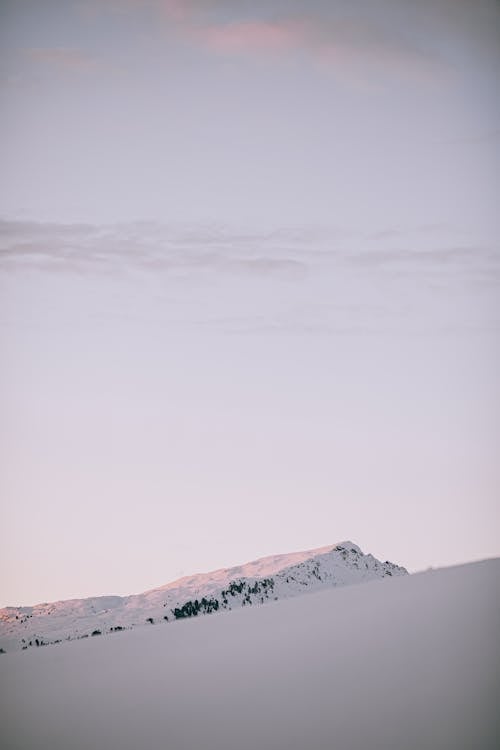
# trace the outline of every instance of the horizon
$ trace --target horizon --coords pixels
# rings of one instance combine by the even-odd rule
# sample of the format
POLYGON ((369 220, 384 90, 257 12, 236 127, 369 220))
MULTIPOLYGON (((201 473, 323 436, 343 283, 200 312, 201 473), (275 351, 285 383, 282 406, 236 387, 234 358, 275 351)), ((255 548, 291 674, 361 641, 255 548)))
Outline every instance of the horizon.
MULTIPOLYGON (((187 571, 180 577, 147 587, 138 591, 117 593, 110 591, 98 594, 92 593, 79 596, 72 596, 61 599, 40 601, 28 603, 0 605, 0 609, 14 609, 67 601, 114 596, 125 598, 151 592, 182 581, 195 577, 223 571, 229 571, 235 568, 244 567, 254 562, 276 557, 282 557, 303 552, 317 553, 334 549, 339 544, 355 544, 366 556, 374 553, 367 551, 361 546, 349 539, 309 549, 292 550, 265 554, 261 557, 249 559, 243 562, 238 561, 219 567, 208 570, 187 571)), ((430 566, 421 569, 413 570, 407 568, 404 563, 392 560, 386 560, 381 562, 391 562, 406 569, 410 575, 424 573, 433 570, 443 570, 450 568, 459 567, 490 560, 498 559, 497 554, 492 556, 482 557, 456 562, 438 567, 430 566)), ((381 561, 383 556, 372 555, 381 561)))

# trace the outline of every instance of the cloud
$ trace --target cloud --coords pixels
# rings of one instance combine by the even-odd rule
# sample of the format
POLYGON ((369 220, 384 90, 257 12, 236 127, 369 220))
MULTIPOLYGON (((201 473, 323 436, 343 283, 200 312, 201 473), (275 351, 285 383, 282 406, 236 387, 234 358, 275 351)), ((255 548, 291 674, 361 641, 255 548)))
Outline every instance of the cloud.
POLYGON ((196 39, 207 48, 215 52, 226 54, 234 54, 249 53, 254 54, 265 53, 281 53, 302 47, 304 34, 301 23, 292 21, 280 22, 269 22, 255 21, 249 22, 231 23, 220 25, 197 26, 190 30, 191 36, 196 39))
POLYGON ((373 75, 379 73, 428 81, 453 72, 455 66, 444 61, 444 53, 453 55, 451 48, 457 43, 462 51, 466 46, 475 51, 494 50, 498 57, 497 33, 499 24, 498 3, 494 0, 478 0, 473 4, 464 0, 422 0, 418 3, 395 4, 389 0, 359 0, 355 3, 344 0, 311 0, 307 3, 297 0, 237 0, 105 0, 87 0, 88 6, 114 12, 156 13, 177 36, 213 54, 237 56, 289 55, 301 51, 325 69, 343 72, 353 69, 355 74, 373 75))
POLYGON ((16 221, 0 221, 0 271, 39 270, 64 272, 121 274, 130 272, 235 275, 253 279, 268 278, 299 281, 308 275, 335 272, 353 274, 367 273, 373 280, 405 277, 426 282, 437 278, 456 279, 496 282, 500 279, 500 255, 495 249, 484 246, 446 244, 445 239, 422 243, 418 232, 386 231, 370 235, 301 229, 292 229, 263 233, 236 233, 219 227, 173 226, 145 222, 141 223, 101 226, 83 224, 65 225, 16 221))
MULTIPOLYGON (((435 85, 458 73, 447 57, 450 48, 440 45, 440 35, 447 31, 441 23, 440 33, 434 32, 429 17, 430 8, 413 8, 408 14, 385 0, 369 0, 354 4, 340 0, 335 3, 319 0, 304 3, 293 0, 275 0, 271 2, 218 0, 96 0, 92 4, 87 0, 90 16, 96 12, 136 14, 155 18, 163 27, 166 39, 173 37, 209 55, 234 59, 244 57, 256 60, 287 59, 300 56, 322 72, 330 73, 349 83, 372 85, 394 81, 404 81, 435 85)), ((474 29, 474 19, 464 6, 461 13, 451 14, 448 32, 458 38, 468 19, 474 29)), ((441 0, 435 14, 438 23, 446 9, 453 10, 451 0, 441 0)), ((481 24, 473 39, 483 39, 484 30, 481 24)), ((73 60, 69 56, 68 65, 86 63, 73 60)))
POLYGON ((308 4, 291 1, 274 0, 270 3, 242 0, 236 3, 229 0, 101 0, 89 5, 89 9, 121 13, 155 13, 158 19, 163 21, 166 33, 209 54, 233 57, 245 56, 256 59, 302 54, 319 68, 352 79, 381 77, 408 78, 420 81, 438 80, 451 70, 439 54, 439 45, 429 43, 430 35, 422 33, 413 34, 409 25, 394 20, 391 8, 383 0, 377 3, 378 12, 373 12, 373 5, 362 3, 358 6, 341 2, 333 4, 316 0, 308 4))
POLYGON ((167 16, 177 21, 186 21, 192 18, 197 9, 199 10, 198 4, 194 2, 190 2, 189 0, 161 0, 160 5, 161 9, 167 16))
POLYGON ((414 333, 429 331, 473 332, 498 327, 498 292, 500 285, 500 254, 494 248, 446 244, 446 237, 440 245, 424 250, 415 232, 407 232, 405 247, 403 229, 394 236, 400 247, 388 247, 391 237, 349 233, 288 229, 264 233, 237 233, 219 227, 175 226, 147 223, 95 226, 82 224, 68 225, 0 221, 0 275, 9 274, 15 288, 16 276, 36 273, 36 285, 44 283, 40 275, 57 275, 65 286, 72 277, 82 277, 88 291, 101 281, 125 282, 122 289, 143 289, 158 309, 168 310, 169 325, 183 328, 199 327, 235 335, 293 334, 326 336, 375 334, 379 331, 414 333))
POLYGON ((240 236, 208 228, 189 227, 175 228, 155 224, 143 223, 102 227, 82 224, 62 225, 31 222, 1 221, 0 226, 0 271, 41 270, 74 273, 100 273, 153 272, 195 274, 200 273, 231 274, 254 278, 272 277, 291 280, 302 278, 308 271, 305 257, 298 257, 293 247, 282 248, 269 241, 266 235, 240 236))
POLYGON ((215 0, 210 2, 171 0, 159 0, 156 6, 179 37, 213 54, 229 56, 288 56, 294 54, 303 54, 323 69, 369 77, 380 74, 424 80, 434 80, 449 69, 437 53, 417 43, 409 33, 402 33, 395 24, 390 24, 385 13, 379 21, 362 14, 336 12, 330 6, 316 2, 298 12, 294 2, 288 7, 280 3, 269 5, 242 3, 237 5, 215 0))
POLYGON ((449 68, 438 55, 422 48, 411 40, 386 27, 363 20, 329 21, 312 28, 306 40, 307 48, 321 64, 334 70, 351 70, 360 75, 371 77, 375 74, 389 75, 395 78, 410 78, 414 80, 427 81, 440 79, 449 68))
POLYGON ((60 69, 69 71, 86 72, 96 69, 99 65, 98 59, 81 50, 73 48, 56 47, 52 48, 32 48, 25 51, 33 61, 60 69))

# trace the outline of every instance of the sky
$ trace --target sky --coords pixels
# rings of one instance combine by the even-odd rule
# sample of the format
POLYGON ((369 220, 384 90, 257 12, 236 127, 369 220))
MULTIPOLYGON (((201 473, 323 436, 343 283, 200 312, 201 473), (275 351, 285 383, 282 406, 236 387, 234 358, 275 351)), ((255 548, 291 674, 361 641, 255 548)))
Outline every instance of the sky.
POLYGON ((0 607, 99 594, 138 592, 190 573, 241 563, 260 556, 353 540, 365 551, 417 570, 499 555, 500 419, 498 188, 500 9, 494 0, 257 1, 203 0, 3 0, 0 4, 0 490, 2 504, 0 607))

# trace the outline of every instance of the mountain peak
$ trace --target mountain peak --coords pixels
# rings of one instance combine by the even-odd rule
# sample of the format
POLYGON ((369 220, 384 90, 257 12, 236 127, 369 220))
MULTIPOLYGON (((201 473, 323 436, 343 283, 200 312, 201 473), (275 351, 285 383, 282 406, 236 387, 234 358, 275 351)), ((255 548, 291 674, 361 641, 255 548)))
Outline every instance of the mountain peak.
POLYGON ((332 551, 342 549, 349 549, 358 553, 359 554, 363 554, 363 553, 360 547, 351 541, 347 540, 339 543, 333 546, 332 551))

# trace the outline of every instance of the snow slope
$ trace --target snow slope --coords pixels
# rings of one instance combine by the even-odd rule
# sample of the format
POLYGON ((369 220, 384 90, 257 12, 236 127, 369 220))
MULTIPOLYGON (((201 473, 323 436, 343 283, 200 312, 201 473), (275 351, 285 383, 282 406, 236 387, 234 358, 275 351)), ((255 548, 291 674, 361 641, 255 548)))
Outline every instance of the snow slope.
POLYGON ((0 656, 0 728, 4 750, 89 750, 100 747, 109 750, 327 750, 492 750, 498 747, 499 644, 500 622, 500 559, 342 588, 329 588, 262 607, 251 607, 161 627, 139 628, 111 637, 75 641, 60 647, 32 649, 0 656))
POLYGON ((382 563, 370 555, 364 555, 358 546, 350 541, 333 546, 264 558, 240 566, 187 577, 144 593, 127 597, 109 596, 41 604, 31 607, 10 607, 0 610, 0 648, 6 650, 34 648, 41 645, 130 629, 140 625, 172 622, 176 619, 251 605, 287 598, 326 587, 339 586, 392 576, 405 575, 406 570, 389 562, 382 563))

